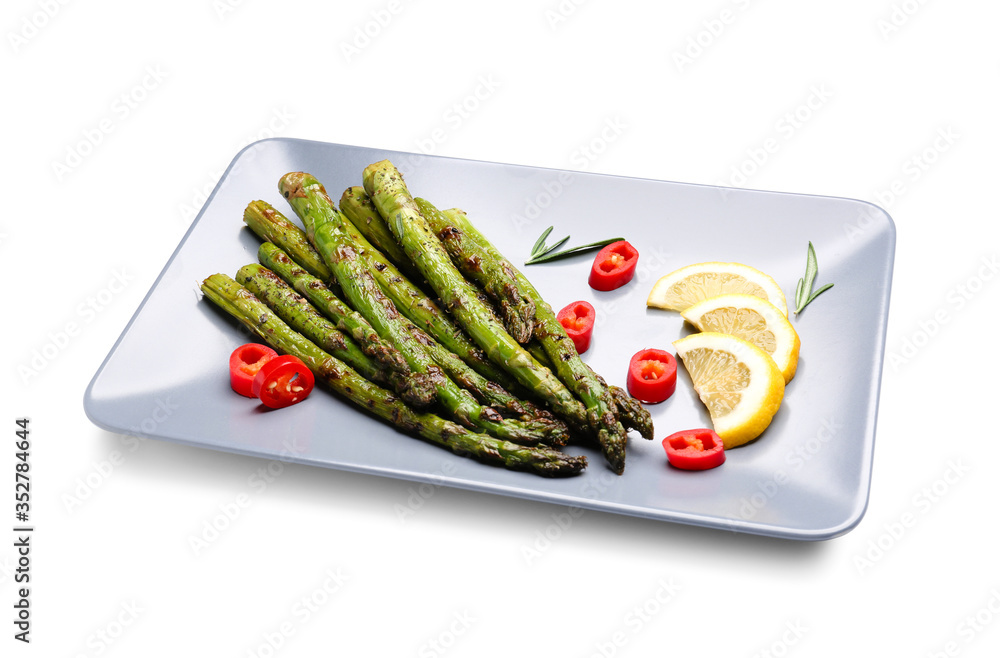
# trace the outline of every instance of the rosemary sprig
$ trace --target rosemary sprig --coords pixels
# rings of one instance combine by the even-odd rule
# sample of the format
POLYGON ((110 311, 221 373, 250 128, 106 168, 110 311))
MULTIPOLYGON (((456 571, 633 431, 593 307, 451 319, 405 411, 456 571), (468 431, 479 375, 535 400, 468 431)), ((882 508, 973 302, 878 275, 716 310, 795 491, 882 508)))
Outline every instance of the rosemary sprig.
POLYGON ((830 283, 825 285, 813 292, 813 286, 818 270, 817 260, 814 248, 809 240, 807 251, 807 260, 805 276, 799 279, 797 284, 795 297, 796 307, 794 311, 796 315, 801 312, 804 308, 821 294, 834 286, 830 283))
POLYGON ((551 225, 540 236, 532 248, 530 258, 524 262, 528 265, 554 261, 601 248, 610 244, 625 239, 620 237, 613 238, 575 247, 561 251, 556 251, 568 241, 570 236, 561 239, 551 246, 546 246, 545 241, 553 230, 551 225))

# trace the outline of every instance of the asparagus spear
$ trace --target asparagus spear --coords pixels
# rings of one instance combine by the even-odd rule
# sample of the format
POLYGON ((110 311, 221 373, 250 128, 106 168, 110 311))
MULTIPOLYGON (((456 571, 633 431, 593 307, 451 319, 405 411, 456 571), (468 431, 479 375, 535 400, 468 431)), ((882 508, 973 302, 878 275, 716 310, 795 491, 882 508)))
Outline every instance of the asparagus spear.
POLYGON ((340 200, 339 209, 365 238, 372 245, 386 256, 412 281, 423 281, 423 277, 406 256, 403 250, 395 240, 381 216, 362 187, 354 186, 346 189, 340 200))
MULTIPOLYGON (((603 378, 593 370, 589 364, 585 364, 600 384, 609 390, 616 407, 618 417, 624 428, 637 430, 642 437, 649 440, 653 439, 653 425, 651 416, 639 401, 629 395, 625 390, 613 385, 609 386, 603 378)), ((542 346, 536 339, 524 346, 538 361, 553 370, 550 359, 542 346)))
MULTIPOLYGON (((513 378, 487 358, 483 351, 473 344, 439 307, 417 286, 412 283, 377 249, 372 246, 351 222, 344 222, 344 230, 350 236, 360 257, 364 259, 379 285, 388 297, 393 300, 400 312, 483 376, 511 391, 518 385, 513 378)), ((301 173, 298 177, 290 178, 282 192, 286 198, 297 198, 306 185, 314 187, 329 208, 335 208, 322 185, 314 178, 301 173)), ((300 256, 306 256, 305 250, 300 251, 289 244, 288 253, 297 262, 300 256)), ((306 234, 295 227, 302 239, 308 242, 306 234)), ((309 244, 309 251, 315 251, 309 244)))
POLYGON ((263 242, 258 251, 258 258, 263 265, 277 274, 313 303, 325 316, 335 323, 336 328, 352 337, 363 352, 391 370, 405 374, 409 373, 410 369, 404 358, 395 347, 383 340, 363 316, 352 309, 338 297, 319 279, 311 275, 301 266, 295 262, 279 247, 269 242, 263 242))
MULTIPOLYGON (((287 240, 288 254, 268 243, 263 244, 258 254, 263 264, 277 273, 311 301, 344 331, 355 337, 363 349, 381 350, 383 345, 389 347, 362 316, 348 307, 319 281, 302 269, 314 258, 322 259, 309 242, 306 234, 274 209, 269 214, 293 239, 287 240)), ((498 406, 518 415, 539 416, 544 414, 530 403, 519 399, 507 392, 504 386, 515 386, 516 382, 495 366, 450 323, 446 320, 425 325, 438 340, 442 339, 465 355, 464 361, 438 342, 431 345, 431 355, 450 377, 474 393, 482 404, 498 406)), ((393 301, 407 300, 407 306, 402 308, 403 315, 415 320, 429 318, 440 312, 430 303, 408 303, 416 299, 414 289, 374 248, 362 242, 361 258, 368 257, 368 263, 381 287, 393 301)), ((401 363, 408 370, 401 356, 392 348, 401 363)), ((365 239, 356 232, 351 237, 365 239)), ((269 235, 259 233, 265 240, 269 235)), ((332 283, 339 287, 334 277, 332 283)))
POLYGON ((416 198, 417 207, 444 246, 455 265, 467 279, 476 283, 497 305, 505 326, 513 337, 521 344, 527 343, 533 335, 535 310, 533 301, 520 293, 513 267, 508 261, 492 258, 473 240, 464 240, 464 234, 446 219, 437 208, 424 199, 416 198))
MULTIPOLYGON (((581 358, 552 309, 522 273, 511 264, 522 294, 535 302, 535 333, 560 379, 582 400, 587 409, 587 417, 591 427, 595 429, 605 457, 616 472, 621 473, 624 467, 625 447, 627 438, 626 431, 616 416, 617 406, 611 393, 581 358)), ((444 212, 446 218, 472 242, 476 243, 495 259, 504 259, 498 250, 476 229, 463 212, 454 210, 444 212)), ((647 433, 651 436, 651 428, 647 433)))
POLYGON ((528 401, 520 400, 498 384, 487 379, 474 370, 403 316, 401 319, 428 352, 432 359, 443 369, 447 376, 474 396, 479 403, 485 406, 501 409, 518 416, 525 421, 545 418, 546 422, 559 423, 555 419, 540 410, 528 401))
POLYGON ((619 420, 626 428, 637 430, 644 439, 650 440, 654 439, 654 429, 650 413, 642 406, 640 402, 631 396, 622 388, 613 385, 607 387, 617 407, 619 420))
POLYGON ((494 409, 480 405, 469 392, 462 389, 446 376, 431 357, 413 324, 403 321, 396 307, 377 284, 345 229, 351 224, 337 210, 313 177, 297 172, 282 177, 279 187, 303 222, 314 245, 334 274, 351 305, 363 314, 381 336, 398 347, 414 372, 424 375, 435 389, 438 401, 446 408, 453 419, 467 427, 479 429, 499 438, 525 443, 547 442, 564 445, 569 436, 564 426, 542 418, 526 421, 505 419, 494 409))
POLYGON ((337 214, 334 221, 316 210, 305 194, 288 199, 306 226, 307 234, 338 282, 349 304, 366 319, 382 339, 392 344, 400 351, 417 380, 417 386, 428 390, 436 400, 438 388, 446 379, 444 373, 414 339, 413 335, 399 321, 399 310, 381 290, 370 271, 362 263, 357 252, 339 226, 344 220, 337 214))
MULTIPOLYGON (((336 324, 338 329, 345 330, 341 323, 357 318, 364 329, 352 334, 362 347, 378 344, 387 345, 399 359, 405 371, 409 373, 409 367, 399 352, 383 341, 363 316, 352 310, 323 284, 320 280, 310 275, 279 248, 268 242, 262 244, 258 252, 258 258, 263 265, 273 271, 307 299, 324 315, 336 324)), ((488 380, 467 365, 456 356, 406 320, 419 337, 436 363, 457 383, 468 390, 484 405, 502 408, 527 420, 529 416, 537 416, 540 412, 529 403, 520 400, 497 384, 488 380)))
MULTIPOLYGON (((392 234, 382 216, 362 187, 355 186, 347 189, 342 196, 340 202, 340 210, 375 249, 380 250, 402 271, 412 280, 426 282, 423 276, 416 268, 392 234)), ((519 342, 526 342, 530 337, 530 328, 519 318, 515 318, 514 323, 520 322, 520 326, 511 331, 506 319, 504 321, 511 334, 518 338, 519 342)), ((476 277, 466 277, 477 283, 481 283, 476 277)), ((480 297, 485 301, 487 296, 480 297)), ((490 293, 491 289, 484 292, 490 293)))
POLYGON ((270 242, 288 252, 292 252, 298 255, 297 262, 311 275, 325 281, 331 281, 332 274, 322 258, 311 245, 303 232, 283 215, 266 202, 258 200, 250 203, 244 211, 244 221, 264 242, 270 242))
POLYGON ((402 429, 420 436, 429 442, 448 449, 461 456, 470 456, 487 463, 502 465, 512 470, 522 470, 549 477, 575 476, 586 467, 586 457, 571 456, 543 446, 527 447, 475 433, 432 414, 416 412, 388 391, 366 380, 344 363, 326 353, 310 341, 295 332, 248 291, 226 275, 216 274, 205 279, 201 288, 207 298, 238 320, 276 350, 298 357, 312 370, 318 380, 356 405, 402 429))
MULTIPOLYGON (((505 326, 510 334, 522 344, 531 339, 533 328, 533 305, 522 297, 516 287, 513 274, 500 267, 491 267, 493 261, 483 261, 475 254, 466 253, 459 261, 454 258, 455 254, 461 251, 461 234, 453 232, 437 234, 459 268, 467 279, 477 284, 496 305, 505 326)), ((395 239, 381 215, 363 188, 355 186, 347 189, 340 199, 340 209, 371 244, 385 253, 410 279, 423 281, 423 277, 415 268, 395 239)), ((437 230, 428 213, 439 211, 423 199, 414 199, 433 228, 437 230)))
POLYGON ((542 366, 509 335, 486 304, 479 299, 478 292, 453 266, 447 253, 418 210, 403 182, 401 175, 389 161, 383 161, 367 167, 364 172, 364 187, 404 250, 460 324, 496 364, 501 366, 542 399, 549 403, 555 413, 573 424, 586 424, 585 409, 549 370, 542 366))
POLYGON ((416 380, 408 370, 404 373, 383 369, 380 364, 363 353, 355 342, 336 328, 337 327, 273 272, 258 264, 250 264, 241 268, 237 274, 236 280, 274 311, 281 319, 325 351, 345 362, 370 381, 391 387, 407 403, 415 407, 426 407, 436 399, 433 387, 413 386, 416 380))

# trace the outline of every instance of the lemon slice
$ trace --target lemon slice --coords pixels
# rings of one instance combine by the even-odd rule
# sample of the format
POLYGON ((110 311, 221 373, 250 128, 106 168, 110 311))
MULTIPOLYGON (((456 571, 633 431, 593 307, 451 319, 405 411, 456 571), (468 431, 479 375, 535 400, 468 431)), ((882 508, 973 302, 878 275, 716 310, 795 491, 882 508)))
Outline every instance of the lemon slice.
POLYGON ((796 370, 800 345, 800 339, 792 325, 779 309, 766 300, 748 294, 727 294, 707 299, 693 305, 680 313, 685 319, 701 331, 729 334, 754 344, 772 357, 782 374, 786 384, 792 380, 796 370))
POLYGON ((691 335, 673 342, 676 351, 690 375, 695 389, 710 413, 715 431, 721 438, 726 449, 741 445, 759 436, 767 427, 780 406, 784 393, 784 379, 773 359, 765 352, 751 343, 731 335, 713 332, 706 332, 691 335))
POLYGON ((677 270, 660 278, 653 287, 647 299, 647 306, 681 311, 702 300, 725 294, 748 294, 768 300, 787 317, 786 301, 782 291, 773 278, 749 266, 739 263, 707 262, 690 265, 677 270))

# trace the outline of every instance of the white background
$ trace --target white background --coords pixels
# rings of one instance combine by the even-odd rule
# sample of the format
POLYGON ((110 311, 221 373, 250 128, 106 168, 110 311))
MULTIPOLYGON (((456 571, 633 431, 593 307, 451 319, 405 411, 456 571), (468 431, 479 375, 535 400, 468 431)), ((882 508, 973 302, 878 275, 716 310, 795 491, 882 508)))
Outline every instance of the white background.
MULTIPOLYGON (((982 262, 997 256, 998 51, 995 32, 1000 6, 990 2, 723 0, 708 3, 516 2, 486 4, 438 0, 345 3, 265 2, 4 2, 1 254, 4 285, 3 492, 12 488, 14 418, 33 419, 33 643, 12 640, 15 555, 8 529, 0 545, 2 655, 89 656, 517 655, 833 655, 995 656, 1000 645, 1000 570, 997 566, 997 463, 995 334, 999 284, 982 262), (441 488, 405 521, 395 512, 413 493, 409 482, 289 465, 261 492, 249 482, 263 461, 152 441, 135 444, 90 425, 81 407, 84 388, 156 277, 228 162, 244 144, 272 134, 487 160, 681 181, 853 197, 877 202, 895 218, 898 241, 871 497, 867 515, 854 531, 828 542, 808 545, 589 512, 558 531, 561 507, 441 488), (189 543, 243 493, 251 502, 207 549, 196 554, 189 543), (35 375, 21 371, 72 322, 79 329, 35 375), (582 154, 610 119, 625 127, 593 160, 582 154), (751 156, 771 137, 780 147, 757 166, 751 156), (787 112, 803 118, 792 134, 777 129, 787 112), (457 103, 476 107, 463 118, 451 108, 457 103), (524 548, 540 546, 542 556, 529 561, 524 548), (321 602, 307 616, 302 598, 321 602), (106 301, 86 312, 88 297, 106 301)), ((185 348, 165 344, 148 367, 185 348)), ((13 502, 3 493, 3 528, 13 502)))

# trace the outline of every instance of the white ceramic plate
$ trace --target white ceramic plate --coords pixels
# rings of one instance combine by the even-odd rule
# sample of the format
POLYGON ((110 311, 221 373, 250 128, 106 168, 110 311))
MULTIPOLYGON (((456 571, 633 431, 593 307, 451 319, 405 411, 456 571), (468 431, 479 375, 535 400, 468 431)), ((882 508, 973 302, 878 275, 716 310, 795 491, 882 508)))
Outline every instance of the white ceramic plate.
POLYGON ((105 429, 222 450, 497 493, 622 514, 804 540, 826 539, 851 530, 863 516, 868 498, 895 239, 894 223, 882 209, 857 200, 712 187, 454 159, 291 139, 257 141, 238 154, 87 389, 84 404, 91 421, 105 429), (197 292, 201 280, 218 271, 234 276, 240 266, 256 260, 257 238, 242 224, 242 212, 249 200, 264 199, 294 218, 277 191, 277 180, 288 171, 307 170, 323 182, 335 201, 346 187, 360 184, 364 166, 388 157, 404 172, 411 192, 445 208, 460 206, 515 265, 524 261, 541 230, 554 224, 553 237, 569 234, 576 245, 621 234, 640 250, 637 278, 620 290, 599 293, 586 285, 592 256, 523 268, 554 309, 580 299, 590 301, 599 313, 592 346, 584 358, 611 383, 624 386, 629 357, 646 346, 672 350, 670 342, 690 332, 677 313, 645 308, 645 299, 656 278, 681 266, 701 261, 738 261, 773 275, 790 301, 804 271, 807 241, 813 241, 819 257, 818 284, 836 284, 792 321, 802 340, 799 369, 771 426, 759 440, 728 452, 724 466, 707 472, 684 472, 668 467, 660 441, 675 430, 712 426, 681 365, 675 396, 652 407, 657 441, 631 437, 625 474, 615 477, 595 450, 568 448, 589 455, 590 465, 583 475, 566 479, 548 479, 480 464, 404 435, 322 390, 290 409, 266 413, 228 388, 228 354, 249 336, 197 292), (167 344, 186 346, 166 360, 158 352, 167 344))

